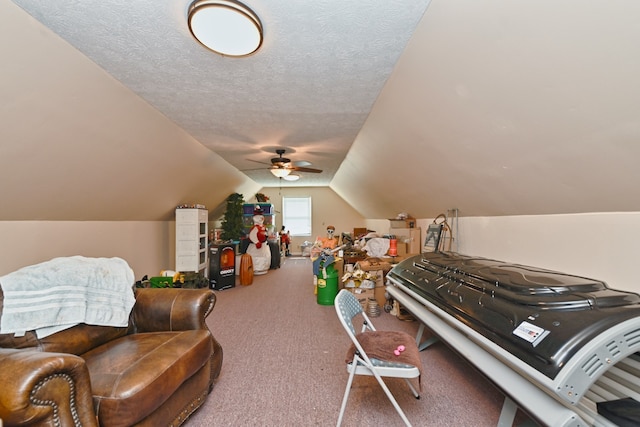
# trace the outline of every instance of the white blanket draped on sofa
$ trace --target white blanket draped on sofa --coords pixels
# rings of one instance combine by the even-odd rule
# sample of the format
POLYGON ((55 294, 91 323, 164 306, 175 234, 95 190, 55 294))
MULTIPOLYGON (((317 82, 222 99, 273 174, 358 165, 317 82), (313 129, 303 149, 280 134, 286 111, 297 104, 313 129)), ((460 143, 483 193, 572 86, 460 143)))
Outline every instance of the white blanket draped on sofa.
POLYGON ((0 278, 0 286, 4 294, 2 316, 0 320, 0 333, 13 333, 18 337, 26 331, 35 330, 40 338, 81 323, 105 326, 126 327, 135 301, 133 290, 135 280, 133 272, 125 260, 118 258, 90 258, 79 256, 57 258, 38 264, 22 268, 0 278))

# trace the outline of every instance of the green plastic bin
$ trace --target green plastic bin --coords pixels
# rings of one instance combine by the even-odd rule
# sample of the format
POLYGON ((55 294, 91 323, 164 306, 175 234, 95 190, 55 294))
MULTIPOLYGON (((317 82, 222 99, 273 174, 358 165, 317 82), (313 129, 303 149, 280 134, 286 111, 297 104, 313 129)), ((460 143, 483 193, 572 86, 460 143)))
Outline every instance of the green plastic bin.
POLYGON ((317 281, 317 303, 321 305, 334 305, 334 300, 338 293, 338 285, 339 273, 331 263, 326 269, 321 267, 318 272, 317 281))

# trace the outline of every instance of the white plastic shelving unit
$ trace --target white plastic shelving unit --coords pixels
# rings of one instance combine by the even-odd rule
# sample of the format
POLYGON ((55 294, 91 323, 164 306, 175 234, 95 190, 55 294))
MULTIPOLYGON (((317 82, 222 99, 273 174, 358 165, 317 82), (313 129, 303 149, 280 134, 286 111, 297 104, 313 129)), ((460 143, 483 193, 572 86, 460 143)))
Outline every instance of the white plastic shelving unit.
POLYGON ((176 211, 176 271, 183 272, 203 272, 207 278, 208 260, 207 248, 208 246, 208 212, 206 209, 188 208, 178 208, 176 211))

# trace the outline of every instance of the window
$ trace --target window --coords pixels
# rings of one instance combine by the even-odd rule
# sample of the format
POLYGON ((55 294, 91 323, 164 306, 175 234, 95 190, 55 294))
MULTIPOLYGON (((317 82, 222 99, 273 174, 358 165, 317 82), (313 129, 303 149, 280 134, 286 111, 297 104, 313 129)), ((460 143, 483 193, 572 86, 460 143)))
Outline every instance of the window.
POLYGON ((312 231, 311 204, 311 197, 283 197, 283 221, 282 223, 290 233, 291 236, 310 236, 312 231))

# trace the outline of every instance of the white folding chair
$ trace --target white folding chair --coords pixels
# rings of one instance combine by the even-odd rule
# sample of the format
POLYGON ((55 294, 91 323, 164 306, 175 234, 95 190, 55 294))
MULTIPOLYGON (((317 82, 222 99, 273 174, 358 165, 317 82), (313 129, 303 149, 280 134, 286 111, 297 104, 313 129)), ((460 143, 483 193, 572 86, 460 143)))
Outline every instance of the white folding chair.
MULTIPOLYGON (((374 326, 353 294, 345 289, 342 289, 335 298, 334 305, 339 319, 356 349, 353 360, 347 363, 347 369, 349 376, 338 419, 337 426, 341 425, 352 383, 355 375, 365 375, 374 376, 406 425, 412 426, 383 380, 382 377, 404 378, 416 399, 420 399, 420 395, 409 379, 420 377, 420 371, 418 367, 412 365, 377 359, 369 357, 356 337, 356 332, 353 322, 354 317, 362 315, 363 323, 361 332, 376 331, 374 326)), ((416 341, 412 340, 406 345, 413 345, 417 348, 416 341)))

